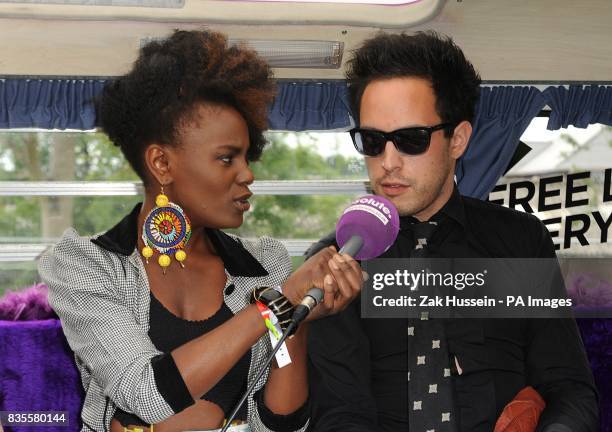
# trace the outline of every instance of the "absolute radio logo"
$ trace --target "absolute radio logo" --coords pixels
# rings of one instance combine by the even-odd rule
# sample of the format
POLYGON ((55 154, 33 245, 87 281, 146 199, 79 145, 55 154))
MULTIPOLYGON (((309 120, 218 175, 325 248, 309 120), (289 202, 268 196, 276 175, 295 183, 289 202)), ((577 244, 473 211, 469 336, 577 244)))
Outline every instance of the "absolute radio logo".
POLYGON ((343 213, 344 214, 354 211, 365 211, 375 216, 385 225, 389 223, 392 217, 391 209, 382 201, 372 195, 368 195, 360 198, 354 201, 347 207, 343 213))

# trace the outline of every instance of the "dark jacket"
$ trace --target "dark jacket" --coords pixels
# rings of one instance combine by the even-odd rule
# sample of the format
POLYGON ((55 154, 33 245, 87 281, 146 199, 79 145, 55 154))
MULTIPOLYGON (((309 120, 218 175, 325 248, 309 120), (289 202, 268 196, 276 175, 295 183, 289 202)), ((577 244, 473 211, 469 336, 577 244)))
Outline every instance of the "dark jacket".
MULTIPOLYGON (((446 335, 449 352, 460 360, 463 372, 452 376, 456 418, 461 432, 491 432, 504 406, 526 385, 534 387, 546 401, 546 407, 540 418, 538 431, 589 432, 598 430, 598 397, 581 339, 573 319, 449 319, 446 323, 446 335)), ((314 404, 310 430, 318 432, 408 431, 407 368, 405 321, 394 319, 362 319, 360 312, 360 303, 357 299, 342 313, 311 324, 309 346, 311 397, 314 404), (386 367, 396 377, 382 389, 377 381, 386 367)), ((547 229, 536 217, 489 203, 461 196, 456 191, 439 214, 451 227, 444 238, 433 238, 432 245, 438 257, 543 258, 555 257, 554 247, 547 229)), ((308 256, 336 241, 333 232, 316 244, 307 252, 308 256)), ((398 250, 406 251, 401 234, 385 256, 398 256, 398 250)))

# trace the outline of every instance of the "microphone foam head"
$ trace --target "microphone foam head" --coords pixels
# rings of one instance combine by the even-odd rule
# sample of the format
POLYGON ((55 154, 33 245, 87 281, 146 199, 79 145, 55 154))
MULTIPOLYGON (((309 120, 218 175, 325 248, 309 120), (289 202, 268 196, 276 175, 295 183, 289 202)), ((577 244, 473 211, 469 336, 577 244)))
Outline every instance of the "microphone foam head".
POLYGON ((394 243, 399 231, 399 215, 394 205, 384 197, 376 195, 367 195, 357 199, 345 209, 336 226, 336 241, 341 248, 352 236, 357 235, 363 239, 363 246, 353 258, 363 260, 375 258, 382 254, 394 243))

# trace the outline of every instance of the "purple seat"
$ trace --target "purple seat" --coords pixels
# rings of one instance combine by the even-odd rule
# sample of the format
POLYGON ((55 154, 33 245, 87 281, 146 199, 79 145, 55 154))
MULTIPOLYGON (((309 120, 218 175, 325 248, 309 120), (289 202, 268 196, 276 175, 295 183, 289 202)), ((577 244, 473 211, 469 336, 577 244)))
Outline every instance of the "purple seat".
MULTIPOLYGON (((68 411, 69 419, 69 427, 52 426, 44 427, 46 432, 67 432, 80 430, 80 412, 84 394, 72 352, 69 347, 62 331, 60 321, 56 319, 35 321, 0 321, 0 411, 68 411)), ((5 427, 5 431, 30 432, 35 429, 28 427, 5 427)))
MULTIPOLYGON (((577 321, 583 340, 599 393, 600 400, 601 432, 612 432, 612 318, 578 318, 577 321)), ((610 316, 609 312, 606 316, 610 316)))

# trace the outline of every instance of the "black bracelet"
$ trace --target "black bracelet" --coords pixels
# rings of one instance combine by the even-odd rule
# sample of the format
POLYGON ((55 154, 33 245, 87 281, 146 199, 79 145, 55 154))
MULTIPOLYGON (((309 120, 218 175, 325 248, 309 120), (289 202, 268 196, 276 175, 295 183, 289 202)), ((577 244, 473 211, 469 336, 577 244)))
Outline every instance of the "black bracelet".
POLYGON ((290 324, 294 309, 294 307, 288 299, 283 294, 271 287, 258 287, 253 289, 251 299, 251 303, 258 301, 262 303, 271 310, 277 318, 280 326, 284 333, 290 324))

